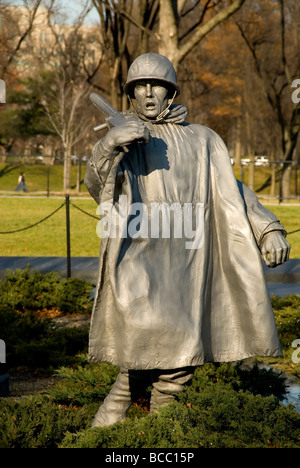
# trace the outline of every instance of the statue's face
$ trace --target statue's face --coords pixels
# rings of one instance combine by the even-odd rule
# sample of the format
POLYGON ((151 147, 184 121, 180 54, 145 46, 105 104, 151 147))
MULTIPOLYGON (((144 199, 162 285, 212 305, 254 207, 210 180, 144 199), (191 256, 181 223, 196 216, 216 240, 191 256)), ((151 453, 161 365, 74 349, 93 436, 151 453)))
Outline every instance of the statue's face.
POLYGON ((136 111, 149 119, 155 119, 165 110, 168 105, 169 95, 169 90, 164 85, 161 81, 152 80, 148 80, 142 81, 142 80, 137 82, 134 88, 134 96, 136 100, 136 111))

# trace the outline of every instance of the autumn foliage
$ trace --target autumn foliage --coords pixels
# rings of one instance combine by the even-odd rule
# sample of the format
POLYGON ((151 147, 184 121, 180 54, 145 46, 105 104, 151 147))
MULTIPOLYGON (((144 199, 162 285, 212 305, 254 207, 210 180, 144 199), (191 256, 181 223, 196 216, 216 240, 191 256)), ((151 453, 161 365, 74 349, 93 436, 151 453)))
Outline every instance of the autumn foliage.
POLYGON ((298 136, 300 125, 299 104, 292 102, 292 81, 300 76, 300 60, 298 52, 300 47, 300 3, 296 0, 265 0, 261 2, 245 0, 220 1, 164 0, 89 0, 73 26, 65 26, 59 14, 59 4, 53 0, 46 10, 41 10, 40 1, 36 0, 28 11, 22 27, 15 21, 15 11, 4 5, 0 5, 0 15, 2 16, 0 74, 7 82, 9 99, 7 108, 0 111, 0 148, 1 152, 25 151, 25 142, 32 152, 40 145, 61 154, 89 153, 96 140, 92 127, 101 122, 101 117, 90 105, 87 94, 92 90, 101 93, 119 110, 128 109, 129 103, 123 92, 128 66, 139 54, 150 51, 163 53, 171 59, 178 72, 178 78, 182 91, 179 101, 188 107, 188 120, 211 127, 223 137, 237 163, 241 156, 265 155, 271 160, 299 160, 298 136), (84 18, 92 6, 98 14, 99 24, 86 26, 84 18), (25 117, 30 115, 29 122, 11 116, 13 109, 18 112, 26 110, 25 117), (44 42, 33 42, 38 36, 51 41, 51 48, 44 42), (57 96, 64 96, 66 105, 58 106, 57 96), (45 84, 50 78, 52 86, 41 86, 41 75, 45 84), (43 133, 34 119, 42 120, 43 133), (78 82, 83 90, 79 100, 78 82), (89 126, 81 124, 82 115, 89 126), (61 79, 63 70, 68 80, 61 79), (29 93, 31 101, 23 98, 29 93), (73 120, 67 118, 71 113, 73 120))

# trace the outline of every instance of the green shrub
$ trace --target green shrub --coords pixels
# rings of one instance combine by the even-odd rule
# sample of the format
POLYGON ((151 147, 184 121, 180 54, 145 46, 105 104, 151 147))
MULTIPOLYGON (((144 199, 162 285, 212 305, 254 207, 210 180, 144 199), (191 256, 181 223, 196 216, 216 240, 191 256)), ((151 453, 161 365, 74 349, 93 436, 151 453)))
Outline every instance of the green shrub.
POLYGON ((259 367, 258 363, 254 363, 251 369, 243 368, 243 360, 235 365, 228 363, 208 363, 201 368, 201 373, 198 368, 192 383, 192 390, 201 391, 208 380, 210 384, 215 384, 220 381, 231 387, 234 391, 248 391, 255 395, 261 395, 263 396, 274 395, 281 398, 286 389, 285 379, 279 371, 279 373, 270 368, 259 367))
MULTIPOLYGON (((229 367, 220 373, 220 365, 214 370, 213 364, 197 369, 194 379, 186 391, 179 395, 177 401, 160 410, 157 415, 150 416, 145 413, 143 418, 129 417, 124 423, 105 428, 90 429, 85 428, 77 433, 70 431, 59 445, 62 448, 212 448, 252 448, 275 447, 286 448, 291 447, 300 448, 300 416, 291 408, 285 408, 275 396, 266 397, 235 389, 228 373, 229 367), (222 380, 214 381, 221 373, 229 379, 230 383, 222 380)), ((232 373, 238 378, 235 369, 232 373)))
POLYGON ((0 322, 1 338, 6 342, 7 362, 7 367, 12 368, 18 366, 24 366, 46 371, 51 372, 61 366, 72 365, 77 362, 76 355, 80 352, 86 352, 88 344, 88 330, 71 328, 61 329, 54 328, 51 320, 38 318, 32 313, 21 314, 1 305, 0 308, 0 322))
POLYGON ((293 341, 300 338, 300 295, 292 295, 281 298, 274 295, 271 299, 274 310, 276 322, 281 342, 281 346, 285 349, 290 349, 293 341))
POLYGON ((176 402, 160 410, 158 415, 132 420, 127 420, 122 424, 117 424, 108 428, 86 429, 76 434, 69 432, 60 445, 61 448, 221 448, 267 448, 271 447, 286 448, 299 448, 299 420, 293 410, 281 407, 272 397, 265 398, 244 394, 235 394, 231 391, 217 389, 216 391, 203 395, 195 405, 186 405, 176 402))
POLYGON ((79 365, 76 369, 63 367, 57 371, 57 375, 62 379, 50 392, 51 398, 57 403, 69 405, 81 405, 81 406, 95 402, 99 404, 102 402, 109 392, 118 374, 118 369, 117 367, 105 364, 90 364, 87 366, 79 365))
POLYGON ((8 273, 0 283, 0 324, 1 338, 6 342, 7 362, 7 367, 24 366, 50 372, 62 366, 73 365, 76 361, 76 355, 80 352, 86 352, 88 343, 88 330, 71 328, 61 329, 56 329, 50 319, 42 319, 35 316, 36 311, 55 308, 64 313, 90 313, 92 306, 91 294, 93 286, 89 283, 76 279, 61 279, 57 273, 42 274, 36 271, 31 272, 29 265, 27 269, 8 273))
MULTIPOLYGON (((264 397, 246 390, 241 390, 246 375, 239 373, 239 367, 226 364, 218 365, 208 364, 197 369, 192 383, 177 397, 177 401, 160 410, 157 415, 150 416, 146 411, 132 407, 125 422, 106 428, 90 428, 93 417, 115 380, 118 371, 116 367, 105 364, 88 364, 82 360, 81 365, 73 369, 63 368, 57 373, 61 379, 55 387, 39 395, 24 398, 18 401, 7 399, 0 400, 0 447, 17 448, 196 448, 257 448, 261 447, 300 448, 300 415, 290 407, 285 408, 275 396, 264 397)), ((247 376, 246 381, 252 380, 247 376)))
POLYGON ((74 278, 68 279, 62 279, 56 272, 44 274, 35 271, 31 272, 29 265, 27 269, 8 272, 4 279, 0 283, 0 295, 1 303, 21 312, 28 311, 34 311, 46 309, 56 308, 64 313, 79 314, 83 314, 90 313, 92 308, 92 293, 93 285, 85 281, 74 278))
MULTIPOLYGON (((56 370, 59 380, 54 387, 37 395, 16 400, 10 399, 0 399, 0 448, 77 448, 208 448, 212 447, 241 448, 277 447, 282 448, 300 448, 300 415, 291 407, 284 407, 279 400, 286 388, 282 376, 271 369, 255 366, 249 371, 239 364, 207 364, 197 369, 193 380, 171 405, 161 409, 157 415, 149 416, 146 406, 132 406, 124 423, 107 428, 90 429, 90 425, 94 415, 115 381, 118 371, 116 367, 105 364, 88 364, 86 354, 88 341, 88 330, 67 329, 61 330, 54 328, 50 319, 38 319, 33 313, 18 313, 12 309, 18 299, 23 312, 27 310, 24 306, 24 297, 30 309, 42 300, 38 295, 30 299, 29 288, 37 295, 42 291, 46 298, 61 288, 61 296, 69 312, 71 306, 74 282, 64 283, 51 276, 36 276, 37 285, 30 283, 34 277, 29 271, 7 277, 8 281, 1 291, 7 300, 0 303, 0 321, 1 339, 6 340, 9 366, 31 365, 35 368, 56 370), (22 293, 22 275, 28 294, 22 293)), ((292 341, 300 337, 299 319, 300 309, 300 296, 291 296, 284 299, 273 297, 272 302, 285 356, 289 356, 292 341)), ((76 301, 82 296, 81 286, 88 296, 90 290, 81 284, 75 287, 78 293, 76 301)), ((50 304, 50 299, 45 300, 45 304, 50 304)), ((296 364, 293 371, 298 372, 296 364)))
MULTIPOLYGON (((95 413, 115 381, 118 371, 116 367, 105 364, 87 364, 81 356, 81 364, 75 368, 62 368, 57 372, 61 380, 52 388, 36 396, 23 398, 19 401, 8 399, 0 399, 0 447, 44 448, 175 448, 227 447, 248 448, 261 447, 300 448, 300 415, 291 407, 284 407, 275 395, 264 397, 255 390, 254 394, 244 387, 244 383, 252 380, 265 379, 265 373, 257 371, 249 375, 240 372, 239 366, 207 364, 197 369, 193 380, 183 393, 179 394, 175 402, 160 410, 157 415, 150 416, 147 411, 133 406, 129 411, 127 421, 107 428, 90 429, 90 425, 95 413)), ((261 383, 257 388, 264 388, 261 383)))
POLYGON ((19 401, 0 399, 0 418, 1 422, 0 433, 0 448, 56 448, 65 435, 66 431, 77 431, 85 427, 90 420, 94 408, 90 407, 85 407, 79 408, 55 404, 46 396, 42 396, 38 395, 25 398, 19 401))

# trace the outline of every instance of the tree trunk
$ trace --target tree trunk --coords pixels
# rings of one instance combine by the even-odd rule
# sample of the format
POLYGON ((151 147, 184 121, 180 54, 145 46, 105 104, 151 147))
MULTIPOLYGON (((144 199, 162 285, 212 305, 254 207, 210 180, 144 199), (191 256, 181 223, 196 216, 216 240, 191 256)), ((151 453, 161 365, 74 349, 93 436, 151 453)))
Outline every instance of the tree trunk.
POLYGON ((173 64, 176 69, 179 63, 178 56, 179 58, 178 35, 178 27, 177 4, 177 0, 160 0, 159 27, 159 35, 160 39, 159 46, 159 53, 168 57, 173 64))
POLYGON ((117 78, 113 77, 112 76, 111 84, 110 88, 112 89, 110 90, 111 96, 111 105, 118 110, 120 110, 119 107, 119 91, 118 82, 117 78))
POLYGON ((66 149, 64 152, 64 192, 68 192, 71 188, 71 153, 69 149, 66 149))
POLYGON ((178 0, 160 0, 159 27, 159 52, 170 59, 175 69, 177 70, 179 65, 182 61, 202 40, 210 32, 222 22, 227 19, 240 9, 246 0, 235 0, 229 5, 217 13, 206 22, 204 24, 200 23, 195 29, 190 38, 181 45, 179 42, 179 24, 180 14, 184 4, 183 0, 178 2, 178 0))
POLYGON ((241 168, 241 120, 240 117, 237 121, 236 127, 235 130, 235 145, 234 162, 235 166, 241 168))
POLYGON ((237 137, 235 143, 234 161, 235 166, 240 168, 241 166, 241 143, 239 137, 237 137))
POLYGON ((81 189, 81 156, 78 160, 77 175, 76 192, 79 193, 80 193, 81 189))
POLYGON ((248 187, 253 191, 254 191, 255 185, 255 157, 253 153, 251 153, 250 159, 249 170, 249 174, 248 187))
POLYGON ((283 201, 286 201, 290 199, 290 195, 291 175, 291 164, 287 164, 284 166, 287 166, 284 171, 282 178, 282 197, 283 201))
POLYGON ((276 164, 274 155, 272 155, 271 158, 271 181, 270 196, 273 198, 277 197, 276 196, 276 164))
POLYGON ((139 0, 138 5, 139 3, 139 18, 140 16, 139 22, 141 26, 139 37, 139 55, 145 54, 145 53, 149 52, 150 48, 149 43, 150 38, 149 31, 152 31, 159 11, 159 0, 149 2, 149 0, 139 0))

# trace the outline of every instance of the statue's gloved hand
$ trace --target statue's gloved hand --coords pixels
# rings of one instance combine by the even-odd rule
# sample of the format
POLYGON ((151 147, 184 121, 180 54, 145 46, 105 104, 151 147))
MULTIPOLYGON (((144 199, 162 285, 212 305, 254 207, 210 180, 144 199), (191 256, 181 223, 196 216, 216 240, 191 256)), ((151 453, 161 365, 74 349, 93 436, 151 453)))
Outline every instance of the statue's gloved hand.
POLYGON ((269 268, 273 268, 284 263, 289 260, 290 246, 281 231, 272 231, 265 235, 262 241, 261 248, 261 253, 264 261, 269 268))
POLYGON ((111 128, 102 140, 104 147, 113 152, 116 148, 126 146, 136 141, 144 141, 148 142, 150 134, 147 128, 141 120, 135 120, 137 121, 130 120, 126 124, 119 126, 111 128))
POLYGON ((164 120, 168 123, 172 123, 181 124, 185 122, 187 115, 188 112, 186 107, 182 105, 178 105, 174 104, 170 106, 169 112, 164 120))

